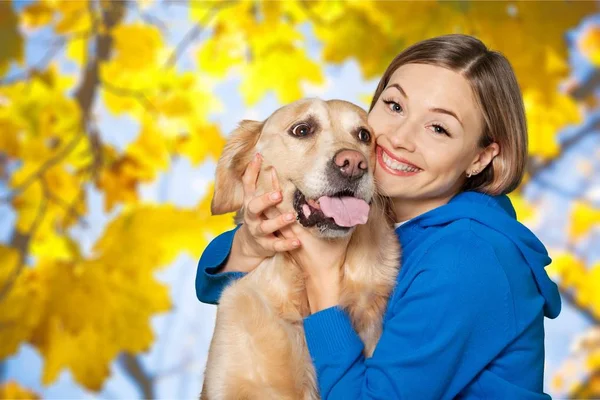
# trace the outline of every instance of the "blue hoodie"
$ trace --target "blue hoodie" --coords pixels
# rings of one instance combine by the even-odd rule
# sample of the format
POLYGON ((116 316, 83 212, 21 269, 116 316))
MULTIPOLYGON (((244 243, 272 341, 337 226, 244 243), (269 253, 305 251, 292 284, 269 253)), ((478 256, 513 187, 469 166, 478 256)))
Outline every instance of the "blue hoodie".
MULTIPOLYGON (((403 251, 399 276, 384 317, 383 333, 372 357, 365 360, 362 341, 353 329, 348 315, 337 307, 328 308, 305 318, 304 325, 307 345, 316 369, 320 393, 323 399, 447 399, 456 398, 549 399, 543 392, 544 348, 544 316, 554 318, 559 315, 561 304, 558 290, 543 268, 551 262, 543 245, 531 231, 517 221, 514 209, 506 196, 493 197, 475 192, 464 192, 453 197, 449 203, 414 218, 396 229, 403 251)), ((234 230, 220 235, 209 245, 200 259, 196 281, 197 296, 200 301, 215 304, 226 283, 244 275, 236 272, 218 273, 219 266, 227 259, 233 238, 234 230)))

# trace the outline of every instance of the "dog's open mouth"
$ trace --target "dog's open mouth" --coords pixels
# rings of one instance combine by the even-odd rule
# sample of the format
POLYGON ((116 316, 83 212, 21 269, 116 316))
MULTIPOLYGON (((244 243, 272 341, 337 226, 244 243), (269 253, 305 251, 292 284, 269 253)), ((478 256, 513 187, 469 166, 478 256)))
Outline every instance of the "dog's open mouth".
POLYGON ((298 220, 303 226, 308 227, 316 225, 320 228, 338 229, 347 230, 357 225, 367 223, 370 206, 367 202, 359 198, 355 197, 353 192, 349 190, 340 191, 330 196, 322 196, 317 199, 307 199, 303 193, 296 189, 294 197, 294 208, 298 215, 298 220))

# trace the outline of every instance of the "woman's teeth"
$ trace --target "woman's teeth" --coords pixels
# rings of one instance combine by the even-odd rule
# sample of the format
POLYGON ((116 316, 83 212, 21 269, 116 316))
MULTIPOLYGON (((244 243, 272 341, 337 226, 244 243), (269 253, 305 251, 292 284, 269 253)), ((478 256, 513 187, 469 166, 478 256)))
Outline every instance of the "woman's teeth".
POLYGON ((406 172, 415 172, 420 170, 419 168, 413 167, 396 161, 392 159, 384 152, 382 152, 382 158, 385 164, 390 168, 394 170, 406 172))

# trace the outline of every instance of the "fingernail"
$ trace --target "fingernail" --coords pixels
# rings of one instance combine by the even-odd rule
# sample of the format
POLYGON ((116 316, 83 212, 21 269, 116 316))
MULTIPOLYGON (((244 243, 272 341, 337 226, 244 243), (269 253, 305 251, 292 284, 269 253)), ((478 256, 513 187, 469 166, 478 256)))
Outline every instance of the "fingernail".
POLYGON ((300 244, 301 243, 297 240, 294 240, 292 243, 292 244, 294 247, 298 247, 300 244))
POLYGON ((261 159, 262 157, 260 153, 258 151, 255 155, 254 159, 256 160, 254 161, 257 161, 261 159))
POLYGON ((286 221, 292 221, 294 219, 294 215, 290 213, 290 214, 285 215, 285 217, 284 217, 286 221))
POLYGON ((279 200, 280 198, 280 193, 278 192, 273 192, 272 194, 271 192, 270 198, 273 200, 279 200))

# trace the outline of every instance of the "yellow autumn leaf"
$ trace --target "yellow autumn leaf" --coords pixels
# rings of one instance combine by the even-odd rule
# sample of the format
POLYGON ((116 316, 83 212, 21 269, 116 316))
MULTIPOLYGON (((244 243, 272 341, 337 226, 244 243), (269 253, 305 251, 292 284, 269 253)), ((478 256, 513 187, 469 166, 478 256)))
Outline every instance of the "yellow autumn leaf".
POLYGON ((587 271, 585 266, 582 261, 573 254, 569 253, 559 252, 561 253, 551 254, 552 262, 546 269, 547 273, 552 276, 557 278, 561 287, 568 288, 581 286, 585 282, 587 271))
POLYGON ((511 192, 508 196, 510 199, 516 212, 517 218, 521 223, 528 220, 535 216, 535 209, 521 194, 516 192, 511 192))
MULTIPOLYGON (((414 15, 432 15, 427 11, 420 10, 421 6, 406 2, 401 8, 389 2, 368 2, 362 3, 356 2, 345 7, 335 2, 322 1, 315 3, 306 3, 306 9, 310 16, 316 15, 327 23, 321 24, 315 24, 315 35, 323 41, 323 57, 327 62, 340 63, 351 57, 357 60, 365 78, 374 78, 381 74, 385 68, 383 60, 390 61, 396 53, 402 50, 403 42, 394 40, 394 36, 410 34, 412 29, 405 25, 414 22, 414 18, 405 19, 402 30, 395 27, 395 32, 388 29, 392 19, 406 17, 411 13, 413 8, 419 8, 414 15), (392 13, 388 13, 385 18, 382 14, 386 8, 396 8, 392 13)), ((424 7, 431 9, 436 6, 424 2, 424 7)))
POLYGON ((73 60, 76 64, 80 65, 84 65, 87 61, 87 54, 88 40, 83 38, 75 38, 68 41, 66 54, 67 58, 73 60))
POLYGON ((18 351, 20 345, 30 339, 34 331, 38 326, 44 312, 44 306, 48 300, 47 293, 48 287, 39 278, 38 272, 34 269, 30 268, 24 268, 13 283, 10 289, 0 303, 0 347, 0 360, 14 354, 18 351))
POLYGON ((0 244, 0 290, 4 287, 9 284, 9 280, 13 277, 18 268, 19 256, 17 249, 13 248, 0 244))
POLYGON ((21 131, 22 131, 23 127, 18 121, 14 119, 9 110, 3 107, 0 107, 0 131, 3 135, 0 135, 0 151, 1 151, 12 157, 18 157, 21 153, 22 150, 18 136, 21 131))
POLYGON ((134 161, 132 165, 136 165, 137 170, 136 175, 139 179, 148 181, 154 178, 159 171, 167 168, 170 162, 168 148, 166 142, 165 137, 155 129, 152 120, 142 121, 142 126, 137 138, 134 142, 129 145, 125 151, 126 155, 130 157, 134 161))
POLYGON ((171 206, 148 206, 127 211, 110 224, 95 247, 93 259, 74 263, 68 262, 44 261, 21 275, 10 296, 0 307, 0 323, 15 328, 0 331, 0 355, 13 354, 20 343, 28 340, 38 349, 45 359, 43 378, 46 385, 52 383, 64 368, 69 368, 78 382, 91 390, 99 390, 108 373, 110 363, 122 350, 134 353, 147 350, 154 338, 149 321, 151 315, 168 310, 170 303, 167 288, 155 281, 153 271, 172 261, 182 250, 190 252, 196 257, 211 236, 207 234, 207 228, 212 227, 212 235, 231 227, 231 216, 210 217, 209 203, 206 199, 196 210, 178 210, 171 206), (34 307, 34 312, 24 317, 28 307, 34 307), (29 324, 13 324, 25 318, 29 324))
POLYGON ((112 162, 100 172, 99 178, 96 186, 104 192, 104 212, 110 212, 116 204, 121 203, 133 204, 138 202, 137 188, 139 181, 139 177, 136 172, 140 170, 131 157, 124 157, 112 162))
POLYGON ((134 204, 138 202, 137 190, 140 183, 153 181, 159 172, 166 169, 170 162, 168 139, 156 130, 151 121, 147 120, 143 125, 135 141, 128 145, 124 153, 116 158, 107 162, 106 167, 102 169, 97 183, 99 188, 105 192, 104 205, 105 211, 109 211, 118 203, 134 204))
POLYGON ((574 100, 568 96, 555 92, 549 96, 544 95, 541 91, 530 89, 524 91, 524 100, 529 132, 529 154, 544 159, 555 157, 558 153, 560 148, 555 133, 569 124, 581 123, 582 118, 581 114, 574 100))
POLYGON ((180 154, 187 156, 195 166, 208 158, 212 158, 216 162, 220 156, 224 147, 226 140, 221 134, 217 126, 213 125, 202 125, 194 127, 187 135, 178 137, 175 143, 175 151, 180 154))
POLYGON ((91 15, 88 2, 84 1, 60 0, 54 0, 53 3, 55 6, 59 16, 55 29, 58 34, 81 33, 86 32, 90 32, 92 27, 92 13, 91 15))
POLYGON ((589 233, 592 228, 600 226, 600 209, 588 203, 580 202, 575 202, 572 209, 571 216, 571 223, 569 232, 571 237, 572 237, 576 240, 589 233))
POLYGON ((7 382, 0 384, 0 399, 13 400, 35 400, 40 398, 36 393, 28 389, 21 386, 15 381, 12 380, 7 382))
POLYGON ((243 32, 238 30, 234 30, 222 33, 217 29, 216 34, 204 42, 197 55, 197 60, 199 69, 218 78, 222 78, 228 73, 230 69, 243 63, 245 59, 245 55, 247 51, 246 38, 243 32))
POLYGON ((59 74, 56 66, 52 65, 46 71, 33 73, 31 79, 27 82, 20 82, 0 89, 0 99, 5 97, 5 101, 0 102, 0 121, 5 120, 11 121, 6 123, 9 136, 17 135, 21 150, 28 150, 22 152, 21 157, 30 161, 39 163, 52 155, 54 151, 60 151, 60 141, 69 140, 74 133, 78 131, 81 113, 75 100, 67 96, 65 91, 72 84, 72 80, 59 74))
POLYGON ((43 169, 41 162, 24 162, 21 167, 12 174, 11 187, 19 190, 12 200, 12 205, 17 213, 16 229, 25 235, 35 229, 35 238, 42 247, 47 237, 52 236, 55 229, 66 229, 78 221, 77 215, 85 213, 86 207, 81 194, 82 178, 68 172, 68 167, 64 164, 57 164, 50 168, 43 169))
POLYGON ((22 277, 34 274, 37 286, 44 289, 44 299, 34 295, 32 283, 19 285, 14 289, 15 294, 0 305, 11 312, 0 316, 0 323, 22 320, 31 322, 15 324, 15 329, 0 330, 0 350, 15 352, 15 342, 27 341, 37 348, 44 359, 43 383, 50 385, 64 368, 70 369, 76 381, 90 390, 99 390, 108 375, 110 364, 121 351, 136 352, 147 351, 154 339, 149 318, 156 313, 167 311, 170 307, 168 292, 165 286, 157 282, 149 271, 143 270, 113 268, 112 260, 95 259, 78 263, 41 261, 36 267, 29 270, 22 277), (17 296, 21 292, 29 293, 29 297, 17 296), (12 339, 13 347, 8 347, 8 340, 12 339))
MULTIPOLYGON (((220 217, 211 217, 209 203, 203 203, 201 209, 179 210, 170 205, 153 206, 149 205, 136 207, 124 212, 107 226, 102 238, 94 245, 94 253, 111 260, 112 268, 133 269, 153 269, 162 268, 170 262, 182 251, 186 251, 196 258, 207 243, 207 237, 199 232, 218 234, 218 230, 220 217)), ((221 217, 227 222, 227 226, 231 226, 231 217, 221 217)))
POLYGON ((597 66, 600 65, 600 26, 596 25, 590 25, 577 40, 577 46, 581 53, 589 59, 591 63, 597 66))
POLYGON ((48 1, 41 0, 28 5, 22 10, 20 15, 21 21, 23 25, 27 28, 39 28, 51 22, 53 18, 55 10, 48 1))
POLYGON ((317 84, 321 84, 325 81, 320 67, 302 50, 297 48, 293 43, 299 38, 298 34, 285 25, 280 25, 276 27, 259 27, 254 33, 252 42, 253 61, 245 69, 243 73, 243 80, 240 86, 240 90, 246 103, 252 105, 259 101, 267 92, 274 91, 280 103, 288 103, 303 97, 301 86, 302 82, 317 84))
POLYGON ((44 232, 44 234, 37 237, 30 245, 30 254, 43 259, 59 261, 69 261, 80 258, 81 256, 78 242, 63 233, 53 232, 44 232))
POLYGON ((126 351, 135 353, 148 350, 154 338, 150 324, 150 318, 154 313, 167 311, 170 307, 167 289, 150 275, 141 273, 134 275, 110 268, 110 263, 106 262, 89 262, 55 276, 54 287, 59 297, 59 290, 68 292, 48 310, 49 315, 43 322, 34 336, 34 343, 39 349, 46 360, 44 367, 43 380, 46 384, 53 382, 63 368, 70 368, 76 381, 92 390, 99 390, 108 374, 110 364, 120 352, 126 351), (79 307, 80 304, 86 304, 86 307, 79 307))
POLYGON ((11 1, 0 1, 0 36, 2 39, 2 44, 0 47, 0 77, 4 76, 9 69, 11 61, 15 61, 21 64, 24 58, 23 39, 18 29, 18 18, 13 10, 11 1))
POLYGON ((156 27, 139 24, 119 25, 111 32, 114 39, 114 48, 115 54, 111 62, 126 70, 135 71, 153 66, 158 60, 159 51, 163 45, 162 37, 159 30, 156 27))

